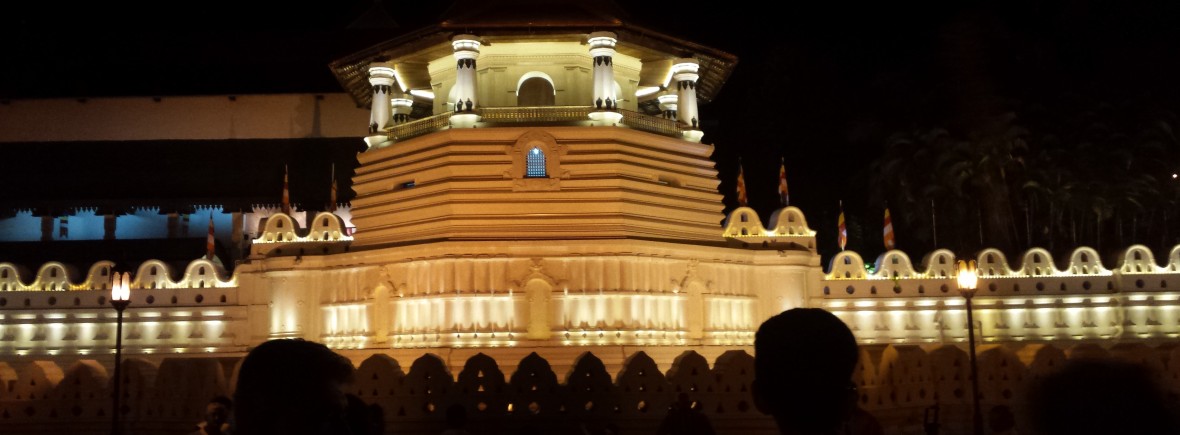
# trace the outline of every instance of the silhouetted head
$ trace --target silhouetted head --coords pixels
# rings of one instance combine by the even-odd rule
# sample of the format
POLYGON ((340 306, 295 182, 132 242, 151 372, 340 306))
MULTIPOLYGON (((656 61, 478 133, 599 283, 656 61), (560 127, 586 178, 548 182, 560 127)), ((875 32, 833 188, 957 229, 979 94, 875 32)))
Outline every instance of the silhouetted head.
POLYGON ((343 391, 344 385, 350 383, 353 370, 351 363, 322 344, 301 340, 271 340, 253 349, 246 357, 240 369, 235 395, 236 406, 234 412, 237 435, 316 435, 346 433, 345 410, 348 403, 343 391))
POLYGON ((467 416, 466 408, 460 404, 453 404, 446 409, 446 417, 445 415, 447 427, 453 429, 461 429, 466 426, 467 416))
POLYGON ((753 388, 755 403, 759 410, 774 417, 783 433, 825 433, 835 431, 845 419, 855 404, 856 395, 851 379, 858 357, 857 343, 849 328, 838 318, 824 310, 811 308, 796 308, 776 315, 761 325, 755 337, 755 377, 753 388))
POLYGON ((1046 377, 1031 387, 1029 401, 1034 428, 1044 435, 1071 434, 1180 434, 1174 412, 1167 405, 1165 393, 1144 366, 1119 361, 1099 360, 1070 361, 1062 370, 1046 377))
POLYGON ((345 420, 350 432, 349 435, 380 435, 384 434, 383 410, 378 404, 367 404, 359 397, 353 394, 346 394, 347 406, 345 412, 345 420))
POLYGON ((233 408, 231 399, 221 395, 213 397, 206 406, 204 420, 205 426, 210 433, 219 433, 224 425, 228 423, 230 414, 233 408))
POLYGON ((1012 430, 1016 425, 1015 417, 1011 409, 1005 405, 992 406, 987 415, 988 426, 992 432, 1000 432, 1012 430))

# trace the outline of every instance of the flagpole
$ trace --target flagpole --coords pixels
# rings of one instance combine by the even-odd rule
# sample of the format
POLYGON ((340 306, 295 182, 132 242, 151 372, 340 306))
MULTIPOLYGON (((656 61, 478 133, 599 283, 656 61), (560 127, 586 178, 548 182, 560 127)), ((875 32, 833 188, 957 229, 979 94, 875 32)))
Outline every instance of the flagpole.
POLYGON ((931 206, 932 224, 933 238, 934 248, 938 250, 939 246, 937 240, 937 227, 936 214, 935 203, 934 199, 931 199, 931 206))

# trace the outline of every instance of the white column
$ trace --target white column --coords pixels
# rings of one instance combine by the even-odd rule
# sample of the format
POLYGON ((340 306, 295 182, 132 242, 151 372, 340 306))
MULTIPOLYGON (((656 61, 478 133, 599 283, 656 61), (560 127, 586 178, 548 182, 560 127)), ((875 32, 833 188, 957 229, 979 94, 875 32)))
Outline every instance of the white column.
POLYGON ((392 122, 395 125, 405 123, 410 121, 410 114, 412 110, 413 101, 411 96, 405 93, 398 84, 393 87, 393 91, 391 96, 392 122))
POLYGON ((678 95, 675 93, 668 93, 667 91, 663 91, 657 98, 659 106, 662 111, 662 116, 667 119, 677 119, 678 99, 678 95))
POLYGON ((613 58, 617 41, 616 34, 609 32, 595 32, 590 34, 588 41, 590 47, 589 51, 593 59, 593 99, 591 103, 597 110, 612 110, 618 108, 617 97, 614 91, 615 80, 613 70, 613 58))
POLYGON ((369 80, 373 90, 371 110, 370 129, 370 134, 379 133, 390 123, 390 97, 394 83, 394 69, 386 63, 372 63, 369 69, 369 80))
POLYGON ((677 59, 672 67, 673 77, 676 85, 678 101, 677 107, 678 119, 687 125, 692 126, 692 130, 700 130, 696 99, 696 82, 699 77, 698 71, 699 67, 698 61, 694 59, 677 59))
POLYGON ((453 38, 452 44, 457 64, 455 90, 455 113, 461 113, 475 109, 477 105, 476 63, 481 45, 474 35, 458 35, 453 38))

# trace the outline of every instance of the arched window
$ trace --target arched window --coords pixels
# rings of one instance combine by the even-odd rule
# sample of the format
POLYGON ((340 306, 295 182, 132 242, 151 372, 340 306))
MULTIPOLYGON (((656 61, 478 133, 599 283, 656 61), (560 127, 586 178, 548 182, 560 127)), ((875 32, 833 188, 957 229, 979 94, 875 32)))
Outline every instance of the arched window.
POLYGON ((529 73, 524 76, 518 84, 517 93, 517 106, 551 106, 555 105, 555 90, 554 86, 549 78, 541 73, 529 73))
POLYGON ((526 162, 526 178, 547 178, 546 163, 545 153, 538 147, 534 147, 527 153, 526 162))

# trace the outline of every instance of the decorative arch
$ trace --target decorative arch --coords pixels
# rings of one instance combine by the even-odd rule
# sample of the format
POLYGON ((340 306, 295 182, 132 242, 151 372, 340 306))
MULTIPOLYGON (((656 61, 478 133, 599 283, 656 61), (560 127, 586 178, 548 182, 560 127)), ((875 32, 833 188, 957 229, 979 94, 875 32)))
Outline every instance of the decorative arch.
POLYGON ((16 384, 12 393, 15 400, 36 400, 48 398, 50 394, 64 378, 64 371, 54 361, 31 361, 20 370, 16 384))
POLYGON ((1079 247, 1072 252, 1070 256, 1070 260, 1067 271, 1072 274, 1093 275, 1107 275, 1111 273, 1105 268, 1097 251, 1092 248, 1086 247, 1079 247))
POLYGON ((73 400, 84 404, 87 399, 92 400, 105 397, 105 390, 110 378, 105 368, 94 360, 86 359, 77 361, 68 368, 64 373, 63 381, 58 384, 54 392, 58 399, 69 401, 73 400))
POLYGON ((993 248, 983 249, 976 257, 978 274, 982 277, 993 276, 1006 276, 1011 275, 1014 271, 1010 268, 1003 252, 993 248))
POLYGON ((383 282, 372 289, 368 296, 370 306, 368 307, 368 311, 371 315, 367 316, 369 321, 368 330, 374 332, 374 341, 378 343, 384 343, 389 335, 393 322, 391 318, 391 295, 394 290, 385 282, 383 282))
POLYGON ((564 171, 561 166, 561 159, 567 152, 567 146, 558 144, 555 137, 542 130, 529 130, 520 136, 509 150, 509 154, 512 160, 512 164, 509 170, 504 173, 505 178, 514 179, 513 187, 514 191, 547 191, 560 190, 560 182, 562 178, 568 178, 568 171, 564 171), (528 155, 534 149, 539 150, 544 156, 545 177, 529 176, 528 155))
POLYGON ((712 392, 716 385, 715 380, 712 376, 708 361, 696 351, 689 350, 676 357, 667 373, 666 378, 676 393, 684 392, 694 396, 698 396, 707 391, 712 392))
POLYGON ((897 250, 890 250, 880 255, 875 262, 876 276, 886 278, 911 278, 914 274, 914 270, 910 258, 903 251, 897 250))
POLYGON ((514 394, 509 395, 512 399, 512 412, 518 415, 524 415, 531 412, 545 412, 558 407, 561 399, 557 377, 549 363, 533 351, 521 360, 509 381, 509 387, 514 394), (535 407, 536 411, 531 410, 535 407))
POLYGON ((0 360, 0 399, 9 399, 12 397, 8 397, 14 392, 9 391, 9 385, 15 385, 18 380, 17 371, 6 362, 0 360))
POLYGON ((1022 261, 1022 273, 1027 276, 1050 276, 1055 275, 1059 272, 1054 264, 1052 256, 1048 251, 1042 248, 1032 248, 1025 252, 1022 261))
POLYGON ((220 266, 207 259, 202 258, 192 261, 186 268, 185 273, 182 281, 190 288, 197 287, 218 287, 220 282, 224 281, 221 276, 223 270, 220 266))
POLYGON ((27 289, 28 285, 23 282, 22 275, 27 275, 26 270, 11 263, 0 263, 0 291, 14 291, 27 289))
POLYGON ((1151 250, 1143 245, 1133 245, 1125 250, 1119 270, 1123 273, 1144 273, 1155 272, 1158 268, 1151 250))
POLYGON ((551 106, 556 104, 556 87, 552 78, 547 74, 537 71, 531 71, 521 76, 516 87, 517 106, 551 106))
POLYGON ((389 355, 381 354, 374 354, 360 363, 355 373, 356 379, 365 383, 369 390, 358 390, 358 396, 373 400, 398 395, 404 383, 405 374, 397 361, 389 355))
POLYGON ((316 214, 309 226, 310 232, 307 238, 314 241, 332 241, 337 240, 350 239, 343 230, 344 226, 343 221, 339 216, 329 212, 321 212, 316 214))
POLYGON ((519 281, 514 282, 514 287, 522 290, 525 294, 528 316, 526 320, 527 334, 530 339, 548 339, 551 335, 551 324, 553 319, 552 310, 552 293, 560 284, 545 272, 541 258, 534 258, 529 268, 531 272, 519 281))
POLYGON ((929 278, 943 278, 954 277, 955 257, 952 251, 945 249, 938 249, 929 253, 923 258, 922 263, 925 270, 924 274, 929 278))
POLYGON ((171 278, 173 272, 170 266, 159 260, 152 259, 141 264, 134 275, 134 279, 132 283, 132 288, 144 289, 145 288, 171 288, 175 287, 177 283, 173 282, 171 278))
POLYGON ((865 279, 865 274, 864 261, 859 254, 853 251, 843 251, 834 256, 830 262, 829 267, 829 273, 826 279, 865 279))
POLYGON ((1176 245, 1171 251, 1168 256, 1169 262, 1167 267, 1170 272, 1175 272, 1180 271, 1180 245, 1176 245))
POLYGON ((705 328, 709 320, 707 317, 705 303, 705 294, 708 290, 707 283, 699 278, 694 276, 686 277, 682 282, 682 288, 686 299, 684 304, 685 312, 683 318, 684 326, 687 330, 687 335, 689 339, 703 339, 705 328))
POLYGON ((814 236, 813 231, 809 228, 805 217, 802 211, 795 206, 789 206, 775 211, 770 218, 770 226, 777 236, 814 236))
POLYGON ((260 237, 261 241, 268 242, 276 242, 295 241, 298 224, 292 217, 284 213, 275 213, 266 219, 266 221, 262 236, 260 237))
POLYGON ((105 290, 110 288, 112 277, 112 271, 114 266, 113 262, 104 260, 94 263, 90 268, 88 272, 85 287, 94 290, 105 290))
POLYGON ((734 209, 726 220, 726 227, 723 233, 725 237, 761 237, 765 235, 765 230, 761 223, 760 218, 756 211, 749 207, 739 207, 734 209))
POLYGON ((68 290, 73 285, 70 279, 73 269, 63 263, 52 261, 43 264, 38 271, 34 285, 34 288, 40 290, 68 290))

